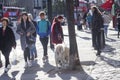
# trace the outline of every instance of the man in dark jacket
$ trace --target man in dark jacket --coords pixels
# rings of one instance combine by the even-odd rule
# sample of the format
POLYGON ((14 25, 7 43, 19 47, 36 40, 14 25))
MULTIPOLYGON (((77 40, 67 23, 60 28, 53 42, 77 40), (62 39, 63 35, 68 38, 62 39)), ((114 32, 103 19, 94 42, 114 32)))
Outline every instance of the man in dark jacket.
POLYGON ((101 14, 97 7, 93 7, 92 9, 93 13, 92 22, 92 41, 93 47, 97 50, 97 54, 95 55, 100 55, 101 51, 101 50, 104 46, 105 45, 104 34, 103 21, 102 15, 101 14))

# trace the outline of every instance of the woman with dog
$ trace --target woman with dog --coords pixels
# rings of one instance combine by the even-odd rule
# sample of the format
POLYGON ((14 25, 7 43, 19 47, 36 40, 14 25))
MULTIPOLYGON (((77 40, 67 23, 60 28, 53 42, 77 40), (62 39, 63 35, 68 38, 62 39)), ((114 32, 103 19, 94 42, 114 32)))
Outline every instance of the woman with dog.
POLYGON ((61 16, 57 16, 59 17, 55 17, 52 24, 52 30, 51 35, 52 39, 52 43, 56 45, 57 44, 61 44, 63 41, 64 40, 63 35, 63 30, 61 24, 62 20, 63 22, 63 17, 61 16))
POLYGON ((2 53, 5 58, 5 70, 4 70, 6 74, 11 67, 9 60, 10 53, 12 49, 13 48, 11 47, 16 48, 16 43, 14 34, 11 28, 8 27, 9 22, 8 18, 6 18, 6 17, 2 19, 2 28, 0 28, 0 49, 2 53))

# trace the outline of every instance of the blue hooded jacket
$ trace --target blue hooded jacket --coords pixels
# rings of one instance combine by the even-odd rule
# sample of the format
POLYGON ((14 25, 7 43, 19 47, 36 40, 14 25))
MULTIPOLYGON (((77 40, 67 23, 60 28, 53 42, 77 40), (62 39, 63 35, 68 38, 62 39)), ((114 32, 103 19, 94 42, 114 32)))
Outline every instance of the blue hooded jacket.
POLYGON ((48 37, 49 33, 50 35, 51 30, 51 26, 49 21, 45 19, 38 21, 37 32, 37 33, 41 38, 48 37))

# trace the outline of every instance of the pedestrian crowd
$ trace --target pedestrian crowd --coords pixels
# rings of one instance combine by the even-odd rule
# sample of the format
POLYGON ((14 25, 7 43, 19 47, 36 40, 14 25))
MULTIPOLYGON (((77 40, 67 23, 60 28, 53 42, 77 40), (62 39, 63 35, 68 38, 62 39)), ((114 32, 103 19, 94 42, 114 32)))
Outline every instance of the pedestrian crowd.
MULTIPOLYGON (((92 35, 92 45, 95 50, 97 50, 97 54, 95 55, 99 56, 101 53, 101 52, 105 47, 105 39, 108 38, 108 29, 109 25, 111 22, 112 20, 114 26, 114 22, 112 18, 113 17, 111 13, 109 12, 111 11, 107 11, 98 9, 98 7, 94 6, 92 6, 86 13, 85 11, 83 15, 80 13, 78 13, 77 22, 77 30, 83 31, 84 30, 90 30, 92 35)), ((120 29, 120 11, 116 11, 116 16, 117 16, 116 20, 115 20, 117 24, 115 29, 117 28, 118 33, 117 36, 119 39, 120 29)))
MULTIPOLYGON (((39 12, 40 20, 36 22, 36 21, 33 20, 33 18, 32 14, 25 12, 23 12, 19 19, 17 23, 17 28, 16 33, 19 34, 20 38, 21 48, 22 49, 25 63, 25 68, 27 67, 31 67, 32 65, 32 61, 34 60, 39 56, 37 56, 36 41, 37 34, 38 34, 40 42, 41 42, 43 49, 43 62, 49 61, 48 60, 48 46, 49 38, 51 38, 51 42, 55 47, 58 43, 59 44, 63 43, 64 39, 62 26, 61 24, 63 20, 63 16, 60 15, 55 17, 52 23, 51 24, 47 18, 46 20, 46 13, 43 11, 39 12)), ((92 38, 92 45, 97 52, 96 56, 97 55, 98 57, 101 53, 102 49, 104 49, 105 45, 105 36, 108 37, 107 35, 108 31, 108 27, 111 20, 109 14, 106 12, 100 12, 100 10, 95 6, 94 6, 86 13, 85 13, 82 19, 84 21, 81 21, 81 14, 78 15, 77 24, 78 30, 82 30, 82 25, 87 26, 83 29, 89 29, 91 30, 92 38)), ((15 36, 12 30, 9 26, 9 22, 8 18, 3 17, 1 21, 2 21, 2 28, 0 28, 0 50, 5 58, 5 69, 4 71, 6 74, 11 67, 9 60, 9 56, 12 49, 13 47, 15 50, 17 43, 16 45, 15 36)), ((120 12, 117 16, 118 22, 118 37, 119 39, 120 25, 120 12)), ((1 63, 1 58, 0 61, 1 63)))
MULTIPOLYGON (((33 66, 32 65, 32 61, 36 59, 34 58, 37 58, 37 51, 35 43, 36 45, 36 40, 37 34, 38 34, 40 42, 41 42, 43 49, 43 62, 49 61, 48 60, 48 47, 49 37, 51 33, 52 40, 52 44, 55 45, 61 43, 62 43, 63 39, 63 33, 61 25, 62 19, 63 21, 63 16, 60 15, 55 17, 55 19, 53 21, 52 26, 48 19, 46 19, 46 13, 43 11, 39 12, 40 20, 36 22, 36 21, 33 20, 33 18, 32 14, 25 12, 22 13, 17 23, 17 28, 16 33, 19 34, 20 38, 21 48, 22 49, 25 63, 25 68, 33 66)), ((1 19, 2 23, 2 28, 0 28, 0 50, 3 55, 5 58, 5 69, 4 71, 6 74, 11 67, 9 59, 10 53, 13 47, 15 49, 17 44, 16 43, 14 32, 12 30, 9 26, 9 19, 5 17, 1 19)), ((2 66, 1 55, 0 57, 0 66, 2 66)))

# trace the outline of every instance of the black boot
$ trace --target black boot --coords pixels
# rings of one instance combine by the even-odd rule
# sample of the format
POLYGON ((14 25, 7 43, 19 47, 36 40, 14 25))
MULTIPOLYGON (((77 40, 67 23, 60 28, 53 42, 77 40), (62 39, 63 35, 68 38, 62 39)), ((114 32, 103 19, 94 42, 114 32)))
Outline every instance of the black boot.
POLYGON ((118 33, 118 39, 119 37, 119 31, 118 33))
POLYGON ((102 51, 98 50, 96 56, 100 56, 101 52, 102 51))

